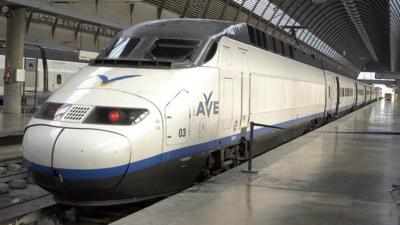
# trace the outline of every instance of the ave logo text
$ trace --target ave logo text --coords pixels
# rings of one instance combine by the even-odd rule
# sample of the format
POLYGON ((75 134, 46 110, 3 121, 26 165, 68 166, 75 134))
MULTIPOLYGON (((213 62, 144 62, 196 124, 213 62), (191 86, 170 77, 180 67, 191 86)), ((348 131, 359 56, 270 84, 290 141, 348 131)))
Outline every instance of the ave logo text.
POLYGON ((199 102, 198 104, 194 115, 197 116, 205 116, 210 117, 210 115, 215 115, 219 114, 219 101, 213 101, 211 100, 213 92, 212 90, 208 95, 204 93, 203 94, 204 100, 199 102))

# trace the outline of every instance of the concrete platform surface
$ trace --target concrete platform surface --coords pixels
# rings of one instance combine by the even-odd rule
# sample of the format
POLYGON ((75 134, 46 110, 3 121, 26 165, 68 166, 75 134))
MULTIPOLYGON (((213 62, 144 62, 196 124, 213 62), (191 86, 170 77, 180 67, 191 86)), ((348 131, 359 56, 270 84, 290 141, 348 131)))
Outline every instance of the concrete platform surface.
POLYGON ((17 115, 11 114, 5 114, 1 109, 0 111, 0 138, 9 136, 22 135, 25 127, 26 125, 29 121, 32 116, 32 114, 21 114, 17 115))
POLYGON ((372 225, 399 224, 399 208, 392 199, 390 192, 393 183, 399 183, 400 169, 400 134, 387 132, 400 132, 400 109, 398 105, 381 101, 372 104, 279 147, 256 158, 253 164, 258 174, 247 174, 240 171, 248 166, 242 165, 153 205, 113 223, 113 225, 129 224, 176 225, 219 225, 228 224, 309 225, 372 225))

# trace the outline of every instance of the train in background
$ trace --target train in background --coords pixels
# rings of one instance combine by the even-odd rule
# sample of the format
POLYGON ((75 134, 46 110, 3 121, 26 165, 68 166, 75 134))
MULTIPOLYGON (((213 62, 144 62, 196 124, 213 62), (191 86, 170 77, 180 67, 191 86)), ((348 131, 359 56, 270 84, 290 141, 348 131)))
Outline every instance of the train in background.
POLYGON ((54 194, 56 200, 64 204, 81 205, 104 205, 121 204, 145 200, 174 193, 190 186, 198 179, 204 178, 215 171, 220 171, 244 161, 248 158, 249 124, 254 122, 282 128, 256 128, 255 133, 258 148, 253 149, 259 154, 296 137, 335 118, 364 106, 377 99, 379 90, 369 85, 341 75, 341 70, 312 55, 306 53, 247 24, 212 20, 174 19, 150 21, 133 26, 119 33, 105 50, 86 67, 81 70, 52 95, 27 125, 23 141, 23 155, 37 184, 54 194))
MULTIPOLYGON (((74 51, 70 49, 66 49, 50 47, 44 47, 46 53, 48 72, 48 78, 45 79, 43 67, 43 62, 40 50, 38 48, 30 46, 25 46, 24 53, 24 67, 26 67, 27 60, 35 66, 35 71, 25 70, 25 78, 24 87, 22 91, 31 92, 35 91, 35 83, 36 71, 37 73, 37 91, 40 93, 52 93, 56 90, 73 75, 88 64, 88 60, 82 58, 79 51, 74 51)), ((3 79, 5 63, 5 49, 0 47, 0 73, 1 77, 0 82, 0 106, 3 105, 4 93, 4 81, 3 79)))

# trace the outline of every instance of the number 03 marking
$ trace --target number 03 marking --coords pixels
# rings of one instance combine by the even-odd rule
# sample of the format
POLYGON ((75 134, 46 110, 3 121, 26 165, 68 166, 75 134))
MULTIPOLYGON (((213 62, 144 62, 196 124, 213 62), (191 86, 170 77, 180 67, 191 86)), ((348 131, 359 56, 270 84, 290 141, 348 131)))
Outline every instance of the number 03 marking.
POLYGON ((179 128, 178 135, 180 138, 186 137, 186 128, 181 128, 180 130, 179 128))

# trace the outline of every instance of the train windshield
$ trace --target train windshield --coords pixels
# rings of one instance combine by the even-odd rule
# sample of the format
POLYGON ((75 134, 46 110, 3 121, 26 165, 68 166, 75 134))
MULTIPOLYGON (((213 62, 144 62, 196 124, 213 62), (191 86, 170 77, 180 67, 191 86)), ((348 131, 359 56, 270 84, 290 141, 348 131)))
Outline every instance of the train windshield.
POLYGON ((115 39, 99 56, 99 58, 126 58, 131 54, 133 50, 138 44, 140 40, 139 38, 123 37, 122 37, 115 39))
POLYGON ((169 67, 185 67, 192 66, 197 58, 202 54, 202 50, 205 46, 205 42, 200 40, 195 40, 175 38, 147 37, 135 38, 137 37, 123 37, 121 36, 114 39, 108 47, 103 50, 92 64, 97 65, 102 64, 100 65, 108 64, 121 66, 125 64, 130 66, 139 65, 154 66, 165 65, 169 65, 169 67))
POLYGON ((221 37, 228 37, 244 43, 250 43, 248 35, 247 25, 243 23, 210 20, 194 19, 168 19, 166 20, 159 20, 149 21, 137 24, 119 32, 111 43, 96 59, 91 62, 91 65, 126 67, 154 67, 177 68, 183 68, 199 66, 205 63, 215 55, 216 47, 221 37))

